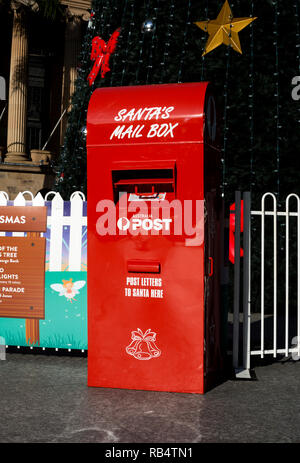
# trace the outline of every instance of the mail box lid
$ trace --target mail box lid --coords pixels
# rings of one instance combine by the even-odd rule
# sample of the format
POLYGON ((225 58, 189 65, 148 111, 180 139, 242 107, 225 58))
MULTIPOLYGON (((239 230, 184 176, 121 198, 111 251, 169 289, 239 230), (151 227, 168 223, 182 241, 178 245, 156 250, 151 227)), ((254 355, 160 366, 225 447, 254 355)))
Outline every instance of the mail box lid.
POLYGON ((109 145, 171 143, 194 142, 203 143, 204 137, 205 119, 212 136, 215 132, 216 119, 214 99, 208 82, 154 85, 98 88, 93 93, 89 105, 87 117, 87 147, 109 145))

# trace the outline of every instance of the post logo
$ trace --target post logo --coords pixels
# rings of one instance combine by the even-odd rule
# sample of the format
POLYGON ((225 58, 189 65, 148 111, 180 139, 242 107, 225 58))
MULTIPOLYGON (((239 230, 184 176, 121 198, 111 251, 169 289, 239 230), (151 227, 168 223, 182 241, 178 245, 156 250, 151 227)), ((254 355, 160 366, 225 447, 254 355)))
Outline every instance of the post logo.
POLYGON ((170 223, 172 223, 172 219, 163 219, 157 218, 153 219, 149 218, 133 218, 130 220, 126 217, 120 217, 117 222, 118 229, 123 231, 128 230, 131 226, 133 231, 134 230, 142 229, 146 231, 153 230, 159 231, 163 230, 170 231, 170 223))

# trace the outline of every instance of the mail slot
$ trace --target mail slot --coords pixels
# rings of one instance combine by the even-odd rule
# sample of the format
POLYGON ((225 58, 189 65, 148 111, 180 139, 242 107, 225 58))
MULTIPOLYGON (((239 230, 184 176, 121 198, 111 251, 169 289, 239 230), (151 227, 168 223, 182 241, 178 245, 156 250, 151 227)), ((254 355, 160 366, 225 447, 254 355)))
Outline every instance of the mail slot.
POLYGON ((222 374, 223 362, 220 339, 220 247, 222 204, 220 191, 221 165, 218 144, 216 105, 211 85, 206 82, 195 83, 107 88, 95 89, 90 100, 87 117, 88 210, 88 386, 182 392, 203 393, 219 380, 222 374))
POLYGON ((131 193, 135 196, 135 200, 142 199, 157 199, 160 193, 167 193, 168 199, 173 199, 175 196, 175 163, 168 167, 168 163, 164 164, 164 168, 152 168, 144 169, 143 164, 141 165, 137 162, 134 169, 112 170, 112 179, 115 203, 117 203, 119 199, 119 194, 123 192, 131 193))

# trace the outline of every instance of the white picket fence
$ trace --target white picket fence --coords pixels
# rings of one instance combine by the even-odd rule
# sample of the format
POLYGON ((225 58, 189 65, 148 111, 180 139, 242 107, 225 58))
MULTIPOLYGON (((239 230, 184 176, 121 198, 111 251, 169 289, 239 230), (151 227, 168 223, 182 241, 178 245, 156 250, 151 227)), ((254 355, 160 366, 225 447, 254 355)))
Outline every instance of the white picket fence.
MULTIPOLYGON (((82 271, 83 254, 86 249, 86 229, 87 223, 86 208, 83 207, 86 205, 84 193, 79 192, 75 192, 71 195, 69 208, 66 208, 66 202, 62 198, 59 193, 53 192, 49 192, 44 199, 39 192, 34 198, 33 193, 26 191, 18 194, 14 201, 10 201, 6 192, 0 190, 0 206, 14 205, 15 206, 48 206, 47 225, 47 233, 41 235, 47 236, 47 265, 46 270, 51 271, 60 271, 64 270, 73 271, 82 271), (68 231, 69 239, 67 246, 68 250, 64 249, 64 228, 69 227, 68 231), (49 201, 48 197, 54 194, 53 200, 49 201), (30 199, 29 201, 24 197, 29 195, 30 199), (65 214, 66 209, 69 209, 69 214, 65 214)), ((11 236, 24 236, 25 232, 12 232, 11 236)), ((9 232, 0 232, 0 236, 9 236, 9 232)))

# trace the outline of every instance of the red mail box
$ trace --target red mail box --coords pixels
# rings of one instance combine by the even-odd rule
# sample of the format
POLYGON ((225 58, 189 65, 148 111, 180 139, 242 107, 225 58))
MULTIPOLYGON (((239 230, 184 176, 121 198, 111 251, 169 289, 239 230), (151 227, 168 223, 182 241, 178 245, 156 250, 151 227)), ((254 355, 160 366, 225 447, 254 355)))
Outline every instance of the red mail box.
POLYGON ((208 82, 195 83, 95 89, 90 101, 87 118, 88 192, 88 386, 202 393, 216 381, 221 370, 219 286, 221 217, 222 203, 220 192, 220 152, 217 146, 217 122, 214 96, 208 82))

